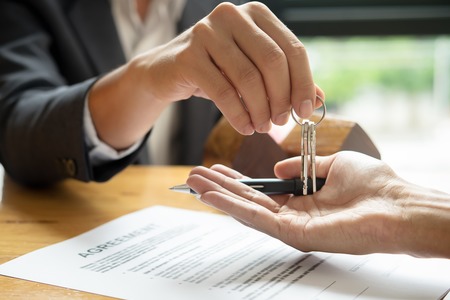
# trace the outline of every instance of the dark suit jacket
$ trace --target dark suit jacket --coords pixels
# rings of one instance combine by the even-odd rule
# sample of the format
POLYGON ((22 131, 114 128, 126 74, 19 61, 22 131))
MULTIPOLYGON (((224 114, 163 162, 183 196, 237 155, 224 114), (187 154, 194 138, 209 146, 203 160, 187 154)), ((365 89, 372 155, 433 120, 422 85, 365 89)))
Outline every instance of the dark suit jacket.
MULTIPOLYGON (((141 148, 128 157, 101 167, 93 168, 89 162, 83 136, 83 110, 85 97, 88 90, 98 77, 123 64, 125 60, 111 13, 108 0, 1 0, 0 6, 0 161, 9 175, 17 181, 27 184, 46 184, 70 177, 85 181, 105 181, 131 163, 138 161, 149 162, 141 148)), ((196 99, 178 102, 182 112, 180 117, 183 127, 173 144, 180 151, 176 164, 201 164, 203 145, 210 130, 221 115, 211 101, 196 99)), ((211 11, 220 1, 188 0, 181 20, 178 25, 180 31, 185 30, 211 11)))

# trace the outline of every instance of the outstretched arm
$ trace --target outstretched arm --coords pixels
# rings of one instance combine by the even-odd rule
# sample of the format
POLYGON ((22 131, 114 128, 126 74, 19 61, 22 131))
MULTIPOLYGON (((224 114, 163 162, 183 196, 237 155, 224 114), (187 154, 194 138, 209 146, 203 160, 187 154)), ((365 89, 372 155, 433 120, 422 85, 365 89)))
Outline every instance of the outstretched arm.
POLYGON ((126 148, 144 136, 153 125, 160 113, 172 102, 195 96, 199 96, 212 100, 236 130, 247 135, 257 132, 269 132, 272 123, 280 125, 285 124, 289 117, 290 108, 293 106, 299 116, 307 118, 311 115, 316 104, 316 94, 323 97, 323 92, 314 84, 305 48, 295 35, 263 4, 256 2, 252 2, 238 6, 228 3, 223 3, 218 6, 206 17, 169 43, 153 49, 135 58, 128 64, 105 76, 95 84, 90 94, 89 106, 96 129, 101 139, 116 149, 126 148))
MULTIPOLYGON (((328 157, 317 157, 317 177, 327 177, 326 185, 318 192, 309 196, 298 196, 286 195, 269 197, 233 180, 243 175, 224 166, 216 165, 210 169, 199 167, 193 169, 186 183, 199 193, 202 201, 232 216, 244 224, 275 237, 292 246, 304 251, 319 251, 362 254, 378 252, 397 253, 405 253, 417 256, 450 257, 450 195, 408 183, 396 175, 391 168, 381 161, 356 152, 341 152, 328 157)), ((292 158, 276 164, 275 174, 281 178, 292 178, 299 175, 300 158, 292 158)))

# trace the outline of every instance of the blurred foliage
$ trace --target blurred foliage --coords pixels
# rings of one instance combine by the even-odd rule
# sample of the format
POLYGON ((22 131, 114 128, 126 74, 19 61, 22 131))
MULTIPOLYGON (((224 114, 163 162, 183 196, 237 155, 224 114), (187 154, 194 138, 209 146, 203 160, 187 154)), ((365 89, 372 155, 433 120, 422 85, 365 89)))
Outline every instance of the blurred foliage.
POLYGON ((301 39, 308 51, 310 58, 315 81, 326 93, 328 105, 338 105, 353 98, 362 90, 373 89, 387 91, 401 91, 408 94, 419 93, 425 91, 431 91, 433 87, 434 65, 434 38, 398 37, 371 37, 333 38, 325 38, 319 37, 301 39))

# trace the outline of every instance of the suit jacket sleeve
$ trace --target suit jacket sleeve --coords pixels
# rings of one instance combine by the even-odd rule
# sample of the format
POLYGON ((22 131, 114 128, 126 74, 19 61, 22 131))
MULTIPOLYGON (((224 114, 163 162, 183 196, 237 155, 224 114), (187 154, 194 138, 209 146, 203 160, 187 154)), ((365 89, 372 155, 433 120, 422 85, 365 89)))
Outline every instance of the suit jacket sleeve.
POLYGON ((60 14, 64 7, 52 5, 51 1, 6 1, 0 2, 0 68, 0 161, 9 175, 14 179, 25 184, 35 185, 50 184, 69 177, 85 181, 105 181, 129 164, 136 154, 94 170, 89 163, 84 141, 83 122, 84 100, 89 89, 97 78, 95 72, 89 73, 90 65, 82 57, 81 50, 71 46, 72 33, 60 14), (56 25, 54 29, 48 28, 49 24, 56 25), (37 9, 42 9, 45 13, 38 13, 37 9), (42 20, 46 16, 52 20, 42 20), (65 43, 67 50, 62 47, 65 43), (42 4, 30 4, 33 2, 42 4), (67 37, 67 43, 63 40, 67 37))

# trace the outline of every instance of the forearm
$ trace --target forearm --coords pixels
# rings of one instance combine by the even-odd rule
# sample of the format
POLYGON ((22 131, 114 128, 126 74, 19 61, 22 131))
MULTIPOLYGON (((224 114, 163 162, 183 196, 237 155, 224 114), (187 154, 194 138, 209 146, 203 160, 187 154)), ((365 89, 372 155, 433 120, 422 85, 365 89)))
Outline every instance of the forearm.
POLYGON ((415 256, 424 257, 443 257, 450 258, 450 195, 442 192, 414 185, 408 183, 403 196, 400 202, 403 208, 402 225, 403 246, 407 253, 415 256))
POLYGON ((144 76, 139 76, 140 70, 137 62, 133 61, 128 64, 121 67, 103 77, 95 84, 90 92, 89 99, 89 107, 94 125, 98 135, 101 140, 117 150, 125 149, 129 147, 137 141, 143 138, 153 125, 160 114, 168 105, 168 103, 157 99, 149 92, 152 82, 145 82, 144 76))

